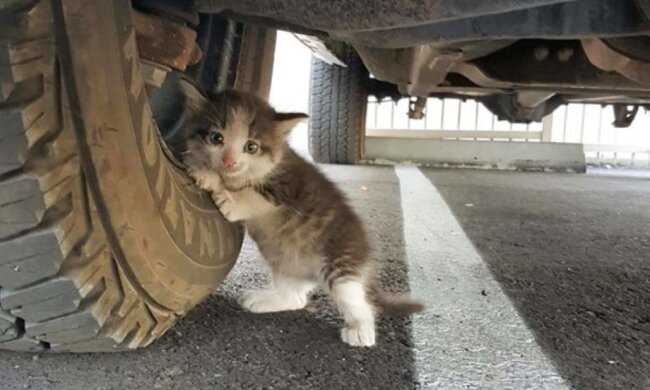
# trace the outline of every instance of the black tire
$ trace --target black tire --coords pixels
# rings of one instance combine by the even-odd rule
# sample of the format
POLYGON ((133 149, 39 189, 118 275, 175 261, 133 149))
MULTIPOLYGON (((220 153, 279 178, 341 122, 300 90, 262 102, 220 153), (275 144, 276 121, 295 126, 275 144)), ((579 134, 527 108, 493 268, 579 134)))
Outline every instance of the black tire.
POLYGON ((143 347, 162 335, 176 320, 210 293, 225 278, 238 254, 242 239, 241 227, 226 223, 207 196, 193 188, 186 174, 172 163, 161 146, 141 76, 129 0, 0 0, 0 349, 27 351, 111 351, 143 347))
POLYGON ((353 49, 347 48, 342 57, 347 66, 330 65, 314 57, 312 59, 310 87, 310 102, 309 137, 310 153, 315 161, 321 163, 354 164, 358 162, 362 155, 362 143, 365 130, 367 99, 368 95, 367 88, 368 73, 362 61, 353 49))

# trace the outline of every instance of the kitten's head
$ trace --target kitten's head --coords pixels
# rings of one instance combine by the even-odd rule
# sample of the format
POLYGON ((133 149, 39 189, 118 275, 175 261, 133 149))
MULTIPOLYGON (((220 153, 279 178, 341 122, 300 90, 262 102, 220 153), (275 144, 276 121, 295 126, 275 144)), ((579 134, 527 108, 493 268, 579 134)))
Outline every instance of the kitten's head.
POLYGON ((185 131, 186 149, 183 160, 194 175, 218 175, 223 183, 231 189, 260 182, 280 161, 283 155, 290 130, 299 122, 308 117, 301 113, 278 113, 266 102, 253 94, 233 90, 229 90, 213 94, 203 94, 189 80, 181 79, 181 85, 190 117, 185 131))

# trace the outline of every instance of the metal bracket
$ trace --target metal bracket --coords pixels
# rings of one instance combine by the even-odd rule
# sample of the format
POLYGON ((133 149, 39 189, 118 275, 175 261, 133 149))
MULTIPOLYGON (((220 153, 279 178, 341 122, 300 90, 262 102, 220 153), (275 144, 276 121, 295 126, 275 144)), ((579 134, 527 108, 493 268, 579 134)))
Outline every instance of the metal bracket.
POLYGON ((293 34, 297 39, 311 50, 314 55, 321 60, 331 65, 335 64, 340 66, 347 67, 347 65, 331 50, 327 46, 322 40, 317 37, 308 35, 298 34, 293 34))
POLYGON ((615 119, 612 124, 618 128, 625 128, 630 126, 634 120, 638 111, 639 106, 635 105, 631 106, 624 104, 613 104, 613 108, 614 114, 615 119))
POLYGON ((645 86, 650 86, 650 63, 644 62, 627 56, 613 49, 600 39, 591 38, 581 40, 582 46, 590 62, 599 68, 606 71, 615 71, 622 75, 628 79, 645 86))
POLYGON ((426 114, 425 111, 427 99, 424 97, 418 97, 414 99, 409 99, 409 106, 408 117, 412 119, 419 120, 423 119, 426 114))
POLYGON ((200 59, 202 54, 200 49, 195 41, 197 34, 194 30, 180 23, 158 16, 141 12, 134 9, 133 14, 138 50, 140 57, 154 63, 159 64, 183 71, 190 65, 197 63, 200 59))

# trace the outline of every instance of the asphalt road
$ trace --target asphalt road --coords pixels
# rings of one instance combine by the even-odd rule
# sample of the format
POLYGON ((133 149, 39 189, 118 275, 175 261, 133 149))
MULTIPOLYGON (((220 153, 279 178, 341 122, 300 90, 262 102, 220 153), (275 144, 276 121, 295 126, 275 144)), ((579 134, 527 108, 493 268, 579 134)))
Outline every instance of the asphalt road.
POLYGON ((421 204, 405 190, 404 176, 391 167, 326 167, 327 171, 346 191, 368 226, 386 290, 431 291, 421 296, 429 305, 426 313, 410 319, 382 320, 376 349, 353 349, 339 342, 340 320, 325 296, 317 294, 306 310, 289 313, 258 315, 243 312, 234 301, 240 289, 263 286, 267 281, 264 267, 253 244, 247 241, 240 259, 226 283, 155 344, 144 350, 118 354, 38 355, 0 352, 0 389, 170 389, 174 388, 215 389, 321 389, 510 388, 650 389, 650 180, 636 177, 617 178, 588 175, 511 173, 455 170, 423 170, 428 184, 417 191, 440 194, 444 202, 421 204), (404 220, 421 206, 423 218, 434 212, 441 220, 427 219, 429 224, 460 223, 460 227, 449 230, 449 240, 423 231, 423 240, 404 239, 404 220), (477 325, 478 332, 470 332, 473 322, 449 328, 456 315, 471 318, 473 309, 480 316, 504 319, 477 325), (477 257, 469 273, 448 277, 455 261, 462 262, 467 255, 477 257), (420 249, 441 254, 427 259, 411 259, 420 249), (509 370, 504 358, 519 361, 517 366, 502 376, 492 374, 509 370), (457 247, 468 251, 453 257, 457 247), (454 330, 465 337, 450 337, 454 330), (436 377, 447 378, 446 382, 435 381, 436 377), (487 355, 495 359, 480 360, 487 355))
POLYGON ((427 171, 426 175, 441 193, 488 266, 561 374, 574 386, 581 389, 650 389, 650 180, 645 178, 586 175, 465 171, 427 171))

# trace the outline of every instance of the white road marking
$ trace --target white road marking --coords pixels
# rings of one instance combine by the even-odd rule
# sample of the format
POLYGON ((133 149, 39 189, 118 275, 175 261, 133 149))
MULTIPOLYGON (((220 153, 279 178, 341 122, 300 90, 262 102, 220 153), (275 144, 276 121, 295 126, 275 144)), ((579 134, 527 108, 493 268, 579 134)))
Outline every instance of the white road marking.
POLYGON ((416 167, 396 166, 396 172, 399 177, 409 280, 412 295, 425 301, 427 310, 412 320, 417 378, 423 389, 568 389, 569 387, 537 344, 531 332, 495 280, 437 190, 416 167))

